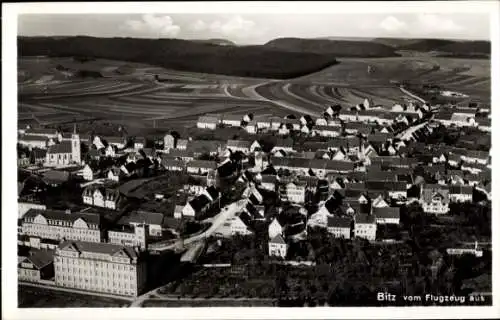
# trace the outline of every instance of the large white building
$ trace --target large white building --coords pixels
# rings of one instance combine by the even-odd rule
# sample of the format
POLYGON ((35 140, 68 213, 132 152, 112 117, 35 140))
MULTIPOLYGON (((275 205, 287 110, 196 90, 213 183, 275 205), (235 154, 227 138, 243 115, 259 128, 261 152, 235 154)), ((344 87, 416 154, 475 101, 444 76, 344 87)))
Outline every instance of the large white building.
POLYGON ((72 213, 68 211, 45 210, 31 209, 24 215, 22 222, 22 231, 24 235, 45 239, 62 240, 77 240, 93 242, 102 242, 101 222, 99 214, 78 212, 72 213))
POLYGON ((138 252, 131 248, 115 244, 72 241, 68 241, 60 244, 55 253, 54 258, 55 282, 57 286, 104 293, 128 296, 138 296, 145 288, 147 272, 146 266, 138 252))

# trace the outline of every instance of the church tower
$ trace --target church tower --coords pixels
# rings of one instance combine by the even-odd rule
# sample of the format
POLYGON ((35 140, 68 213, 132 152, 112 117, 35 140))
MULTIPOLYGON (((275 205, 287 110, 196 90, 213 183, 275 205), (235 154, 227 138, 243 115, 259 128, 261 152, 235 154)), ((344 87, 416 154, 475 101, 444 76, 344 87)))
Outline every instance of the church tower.
POLYGON ((71 137, 71 147, 72 157, 72 161, 78 164, 82 163, 81 162, 81 154, 80 139, 78 134, 76 131, 76 123, 74 126, 74 130, 71 137))

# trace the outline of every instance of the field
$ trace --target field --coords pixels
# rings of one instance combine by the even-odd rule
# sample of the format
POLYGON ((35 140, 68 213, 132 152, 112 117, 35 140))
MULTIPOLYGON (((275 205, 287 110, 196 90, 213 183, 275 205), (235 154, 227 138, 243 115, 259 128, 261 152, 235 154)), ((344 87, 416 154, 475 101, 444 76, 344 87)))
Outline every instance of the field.
POLYGON ((396 103, 402 103, 409 97, 399 89, 396 82, 409 81, 415 83, 440 85, 443 89, 460 92, 469 96, 463 101, 478 100, 489 105, 491 80, 489 60, 433 57, 412 57, 370 58, 342 58, 338 64, 309 75, 288 80, 275 80, 237 77, 212 74, 175 71, 142 64, 99 59, 85 63, 87 68, 101 72, 104 77, 84 78, 64 75, 56 66, 72 68, 81 63, 69 58, 21 58, 18 63, 19 84, 18 99, 19 126, 32 125, 54 126, 102 120, 135 128, 163 128, 191 126, 197 117, 206 113, 225 113, 242 115, 248 113, 282 116, 289 114, 309 114, 313 116, 321 115, 326 106, 333 104, 351 105, 361 103, 367 97, 376 104, 389 107, 396 103), (116 72, 120 68, 125 72, 116 72), (369 66, 373 72, 368 73, 369 66))

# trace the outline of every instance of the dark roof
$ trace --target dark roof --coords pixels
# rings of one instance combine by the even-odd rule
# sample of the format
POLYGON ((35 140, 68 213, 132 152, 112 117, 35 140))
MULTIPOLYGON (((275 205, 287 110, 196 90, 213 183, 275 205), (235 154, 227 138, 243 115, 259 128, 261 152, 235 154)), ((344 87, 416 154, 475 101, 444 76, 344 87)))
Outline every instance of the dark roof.
POLYGON ((35 159, 45 158, 47 153, 47 150, 38 148, 34 148, 31 152, 31 156, 35 159))
POLYGON ((217 168, 217 164, 215 161, 199 160, 193 160, 189 162, 188 161, 187 167, 196 168, 204 168, 215 169, 217 168))
POLYGON ((72 148, 71 141, 62 141, 61 143, 50 146, 47 153, 52 154, 70 153, 72 152, 72 148))
POLYGON ((277 234, 279 235, 277 235, 269 241, 270 243, 285 244, 286 244, 286 243, 281 235, 277 234))
POLYGON ((192 207, 195 212, 199 212, 203 208, 209 204, 210 204, 210 201, 207 196, 202 194, 202 195, 196 197, 190 201, 189 202, 190 206, 192 207))
POLYGON ((351 218, 345 217, 328 217, 328 227, 334 227, 347 228, 351 228, 352 220, 351 218))
POLYGON ((34 268, 40 269, 51 263, 53 263, 54 257, 54 251, 52 250, 37 250, 27 257, 25 258, 28 260, 36 267, 34 268))
POLYGON ((59 245, 59 249, 63 250, 68 247, 73 246, 80 252, 89 252, 106 254, 110 255, 114 255, 119 252, 124 252, 131 258, 137 258, 139 254, 132 249, 134 248, 114 244, 106 243, 85 242, 81 241, 65 241, 59 245))
POLYGON ((211 199, 217 199, 219 197, 220 193, 214 186, 211 186, 206 188, 207 193, 213 198, 211 199))
POLYGON ((374 224, 375 222, 375 218, 373 215, 363 214, 357 214, 355 217, 355 223, 364 224, 374 224))
POLYGON ((20 137, 19 138, 20 141, 41 141, 45 142, 49 139, 46 136, 32 135, 25 134, 20 137))
POLYGON ((119 224, 125 224, 136 223, 140 224, 144 223, 148 225, 161 225, 163 220, 163 214, 155 212, 139 211, 135 211, 130 214, 130 215, 122 217, 119 222, 119 224))
POLYGON ((472 194, 473 192, 473 188, 472 186, 460 185, 450 185, 449 188, 450 194, 472 194))
POLYGON ((400 208, 398 207, 384 207, 380 208, 372 208, 372 214, 376 216, 378 218, 386 218, 384 219, 393 218, 399 218, 400 216, 400 208))
POLYGON ((384 191, 382 190, 391 191, 406 191, 406 183, 404 182, 390 181, 373 181, 369 180, 371 181, 366 181, 365 184, 366 189, 374 191, 384 191))
POLYGON ((31 128, 26 130, 26 134, 35 134, 42 135, 40 134, 49 135, 53 135, 57 133, 57 131, 56 129, 44 128, 31 128))
POLYGON ((68 181, 70 173, 66 171, 55 170, 51 170, 44 173, 43 172, 43 177, 42 179, 47 182, 55 182, 55 183, 68 181))
POLYGON ((98 225, 100 225, 100 215, 96 213, 82 212, 78 212, 66 213, 65 211, 57 210, 50 210, 29 209, 24 216, 23 219, 26 220, 26 218, 34 218, 40 214, 46 218, 46 219, 62 221, 68 221, 73 222, 81 218, 88 223, 98 225))

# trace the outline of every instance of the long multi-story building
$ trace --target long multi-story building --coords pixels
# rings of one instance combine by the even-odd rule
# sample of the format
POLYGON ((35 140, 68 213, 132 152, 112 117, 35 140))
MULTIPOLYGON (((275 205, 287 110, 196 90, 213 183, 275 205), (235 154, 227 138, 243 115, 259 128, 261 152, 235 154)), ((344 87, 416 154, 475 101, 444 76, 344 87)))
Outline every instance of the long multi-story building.
POLYGON ((101 225, 101 220, 99 214, 78 212, 73 213, 69 211, 48 210, 30 209, 24 216, 22 222, 22 231, 25 235, 44 239, 63 240, 77 240, 93 242, 101 242, 103 237, 101 225))
POLYGON ((54 256, 55 278, 55 282, 57 286, 104 293, 128 296, 137 296, 144 290, 146 283, 147 271, 145 263, 139 253, 132 248, 114 244, 73 241, 68 241, 60 244, 56 251, 54 256))

